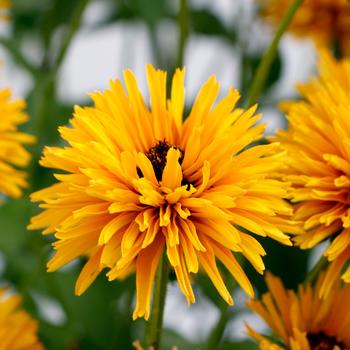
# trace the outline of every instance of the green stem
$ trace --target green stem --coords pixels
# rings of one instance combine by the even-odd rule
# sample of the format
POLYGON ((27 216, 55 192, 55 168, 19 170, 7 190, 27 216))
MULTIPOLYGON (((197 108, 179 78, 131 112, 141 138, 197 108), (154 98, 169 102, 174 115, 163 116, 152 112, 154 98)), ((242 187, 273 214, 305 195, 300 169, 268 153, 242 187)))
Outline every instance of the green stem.
POLYGON ((187 0, 181 0, 180 3, 180 9, 178 18, 179 34, 178 48, 177 67, 182 67, 184 62, 184 55, 185 47, 189 31, 189 12, 188 7, 187 0))
POLYGON ((219 319, 217 323, 214 327, 209 336, 204 347, 204 350, 214 350, 218 348, 218 344, 220 344, 222 338, 228 321, 229 321, 230 317, 229 307, 230 306, 226 305, 225 306, 221 311, 219 319))
POLYGON ((53 71, 56 72, 60 67, 65 57, 66 53, 75 34, 78 29, 79 29, 84 11, 89 3, 89 0, 79 0, 79 1, 75 8, 69 27, 63 40, 57 57, 53 66, 53 71))
POLYGON ((159 350, 160 346, 161 338, 163 327, 163 317, 165 304, 166 294, 169 272, 169 263, 166 254, 165 249, 159 265, 156 279, 155 283, 153 299, 150 320, 146 327, 146 331, 145 338, 146 349, 152 346, 152 350, 159 350))
POLYGON ((314 266, 307 275, 305 280, 304 283, 307 284, 314 284, 318 277, 321 271, 327 266, 328 262, 328 260, 322 255, 315 265, 314 266))
POLYGON ((263 88, 267 78, 273 61, 277 53, 280 40, 282 36, 288 27, 299 7, 302 4, 303 0, 294 0, 286 12, 281 21, 278 27, 274 37, 269 47, 265 53, 258 67, 250 89, 248 96, 247 105, 248 107, 256 103, 259 96, 263 88))
POLYGON ((17 41, 1 37, 0 40, 0 45, 4 47, 10 55, 11 55, 15 62, 17 62, 19 66, 23 68, 33 76, 37 74, 38 69, 25 58, 18 48, 18 43, 17 41))

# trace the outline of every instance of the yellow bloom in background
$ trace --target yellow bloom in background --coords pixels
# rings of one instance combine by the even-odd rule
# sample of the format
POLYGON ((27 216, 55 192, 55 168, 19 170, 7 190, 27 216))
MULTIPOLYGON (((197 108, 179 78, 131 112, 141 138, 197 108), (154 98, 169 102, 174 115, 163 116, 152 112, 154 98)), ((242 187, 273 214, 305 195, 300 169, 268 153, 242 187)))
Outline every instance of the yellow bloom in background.
POLYGON ((37 336, 38 326, 36 321, 31 318, 31 316, 24 311, 19 309, 18 308, 21 302, 21 298, 17 295, 13 295, 9 296, 7 290, 1 287, 0 292, 0 350, 40 350, 44 349, 37 336))
POLYGON ((8 10, 11 6, 11 1, 9 0, 0 0, 0 19, 4 19, 7 20, 9 19, 8 10))
MULTIPOLYGON (((350 54, 350 4, 348 0, 304 0, 293 19, 291 24, 288 30, 292 33, 300 37, 310 37, 315 41, 317 45, 325 46, 339 45, 343 54, 350 54)), ((259 0, 262 8, 262 15, 272 24, 277 25, 288 8, 291 4, 293 0, 259 0)))
POLYGON ((292 222, 285 218, 293 214, 290 205, 281 198, 287 196, 288 184, 273 178, 273 173, 280 168, 283 157, 276 144, 260 145, 245 149, 253 142, 259 140, 264 130, 264 125, 254 126, 261 116, 254 114, 256 106, 246 111, 234 108, 240 94, 232 88, 226 97, 214 106, 219 90, 219 85, 213 76, 209 79, 198 94, 188 118, 183 123, 184 103, 184 71, 178 69, 173 78, 170 99, 166 97, 166 73, 147 65, 147 77, 150 94, 150 110, 146 105, 132 73, 128 70, 124 72, 126 91, 119 80, 111 81, 109 90, 91 94, 95 107, 76 108, 70 127, 60 127, 61 137, 69 143, 66 147, 46 147, 41 165, 61 170, 55 176, 59 183, 31 195, 33 201, 42 201, 43 212, 31 220, 30 229, 44 229, 43 234, 54 234, 57 240, 54 244, 56 253, 48 265, 48 271, 54 271, 80 256, 89 256, 88 261, 82 271, 76 285, 76 294, 81 295, 105 267, 109 280, 121 279, 135 271, 137 292, 134 317, 149 317, 151 294, 155 273, 164 248, 188 303, 194 303, 195 299, 190 280, 190 273, 196 274, 200 267, 206 272, 221 295, 230 304, 234 303, 219 272, 216 261, 220 261, 249 295, 253 295, 253 288, 232 252, 239 252, 247 258, 259 273, 263 273, 264 265, 261 258, 265 253, 263 247, 245 229, 263 236, 268 236, 285 244, 290 244, 289 237, 282 232, 292 230, 292 222))
POLYGON ((327 239, 331 238, 329 246, 324 254, 331 263, 322 287, 320 291, 321 295, 326 295, 339 277, 343 268, 342 278, 346 282, 350 282, 350 268, 345 268, 346 263, 350 256, 350 128, 349 118, 350 114, 350 60, 344 60, 338 63, 328 52, 323 52, 319 63, 320 77, 312 79, 309 83, 299 87, 303 100, 283 104, 282 108, 286 111, 289 124, 288 131, 279 131, 273 141, 281 142, 281 146, 286 149, 288 153, 286 159, 289 168, 282 174, 286 180, 292 182, 294 189, 293 200, 296 204, 295 219, 301 221, 304 227, 304 233, 295 237, 295 242, 303 249, 308 249, 327 239))
POLYGON ((253 300, 248 303, 248 307, 253 311, 262 317, 274 334, 274 337, 268 337, 258 333, 248 326, 248 334, 259 342, 260 350, 280 350, 284 349, 297 350, 346 350, 350 349, 350 319, 349 315, 350 303, 350 284, 343 287, 338 283, 327 296, 325 299, 319 299, 319 293, 323 283, 324 275, 320 276, 315 287, 309 285, 305 286, 300 286, 298 293, 291 290, 286 290, 279 278, 273 276, 272 274, 268 273, 266 279, 269 291, 262 296, 261 300, 253 300), (277 339, 275 343, 272 339, 277 339))
POLYGON ((15 198, 21 197, 22 189, 26 187, 26 174, 22 171, 18 170, 17 167, 24 167, 30 162, 30 153, 24 148, 24 144, 29 144, 34 142, 34 137, 18 131, 17 127, 28 120, 28 115, 24 112, 25 102, 22 100, 11 100, 11 91, 8 89, 1 89, 0 92, 0 193, 15 198))

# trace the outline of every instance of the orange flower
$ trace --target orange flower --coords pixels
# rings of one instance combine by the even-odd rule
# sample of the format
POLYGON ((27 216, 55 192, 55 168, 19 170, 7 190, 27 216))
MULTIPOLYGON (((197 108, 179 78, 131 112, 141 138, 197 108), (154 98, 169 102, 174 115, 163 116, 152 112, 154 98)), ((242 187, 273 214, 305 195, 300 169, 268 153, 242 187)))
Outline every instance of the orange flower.
POLYGON ((0 350, 42 350, 44 349, 37 336, 38 325, 25 311, 18 309, 21 299, 18 295, 6 296, 7 290, 1 287, 0 292, 0 350))
POLYGON ((11 93, 9 89, 2 89, 0 92, 0 173, 0 194, 4 194, 14 198, 20 197, 22 193, 22 189, 27 186, 26 179, 26 175, 24 172, 17 169, 14 167, 24 167, 30 162, 30 155, 23 145, 35 142, 34 141, 34 137, 17 131, 17 126, 27 121, 29 117, 23 111, 25 104, 24 100, 18 100, 10 101, 11 93))
MULTIPOLYGON (((304 0, 293 19, 292 23, 289 27, 290 32, 300 37, 310 37, 315 41, 317 45, 325 46, 330 46, 338 43, 342 51, 345 55, 350 53, 350 3, 346 0, 304 0)), ((287 9, 291 4, 293 0, 260 0, 263 16, 269 21, 274 24, 278 24, 287 9)))
POLYGON ((189 303, 195 303, 195 298, 190 281, 190 273, 196 274, 200 267, 207 273, 220 294, 230 304, 234 303, 219 272, 216 261, 221 261, 248 294, 253 296, 253 288, 233 253, 240 252, 250 261, 259 273, 263 272, 264 266, 261 256, 265 254, 264 249, 247 230, 290 244, 289 238, 282 232, 292 230, 293 223, 285 219, 293 213, 290 205, 282 199, 287 196, 288 184, 273 178, 273 174, 281 166, 283 155, 275 144, 246 147, 261 137, 265 125, 254 126, 261 116, 254 116, 256 106, 246 111, 234 108, 239 96, 238 91, 230 90, 228 95, 214 107, 214 103, 219 91, 219 86, 215 78, 211 77, 201 90, 187 119, 183 123, 184 97, 184 71, 177 70, 173 79, 170 100, 166 99, 166 72, 155 70, 150 64, 147 68, 147 76, 150 92, 150 111, 139 91, 133 74, 128 70, 124 74, 127 92, 125 92, 120 81, 112 81, 107 91, 90 95, 96 106, 84 108, 76 107, 71 127, 62 127, 59 132, 68 143, 67 147, 47 147, 41 162, 43 166, 60 169, 55 176, 60 182, 31 196, 33 201, 42 201, 45 211, 32 219, 30 229, 44 229, 44 234, 54 234, 57 239, 54 245, 57 252, 48 265, 49 271, 54 271, 79 256, 88 256, 89 260, 82 271, 76 285, 76 294, 83 293, 103 269, 108 268, 108 280, 121 279, 135 271, 137 292, 134 317, 149 317, 151 295, 154 277, 163 249, 176 275, 179 284, 189 303))
POLYGON ((269 337, 256 332, 249 326, 247 326, 249 335, 256 339, 259 343, 261 350, 280 350, 284 349, 297 350, 345 350, 350 348, 350 320, 349 316, 350 300, 350 284, 343 287, 338 283, 324 300, 318 297, 324 278, 322 274, 314 288, 309 285, 299 287, 298 294, 291 290, 286 290, 279 278, 267 273, 266 280, 269 289, 268 293, 264 294, 260 300, 253 300, 248 303, 248 307, 263 318, 270 328, 274 333, 274 337, 269 337))
POLYGON ((325 255, 331 263, 320 292, 324 296, 328 293, 341 275, 345 282, 350 282, 350 269, 346 264, 350 256, 350 204, 349 199, 350 177, 350 130, 349 126, 350 104, 350 60, 344 60, 338 63, 328 52, 323 52, 319 66, 321 77, 312 79, 308 84, 301 85, 299 89, 303 97, 302 100, 283 104, 283 108, 287 113, 289 124, 288 131, 279 131, 272 140, 280 142, 282 147, 287 151, 286 162, 289 166, 280 174, 287 181, 292 183, 294 190, 291 200, 296 203, 295 220, 299 220, 304 225, 304 232, 295 237, 295 242, 303 249, 308 249, 327 239, 331 239, 325 255))

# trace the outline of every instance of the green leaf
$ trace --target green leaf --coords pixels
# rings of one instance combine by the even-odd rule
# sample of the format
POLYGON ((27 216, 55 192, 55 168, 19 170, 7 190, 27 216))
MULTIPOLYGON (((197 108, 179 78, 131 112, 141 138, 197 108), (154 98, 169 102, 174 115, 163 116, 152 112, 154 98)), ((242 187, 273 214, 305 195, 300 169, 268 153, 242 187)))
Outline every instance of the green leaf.
POLYGON ((221 36, 230 41, 234 42, 236 38, 234 33, 229 31, 218 17, 211 12, 205 9, 199 10, 191 10, 191 23, 193 31, 200 34, 216 36, 221 36))
POLYGON ((220 346, 218 350, 256 350, 258 349, 258 345, 254 342, 249 340, 243 340, 241 341, 229 341, 231 342, 226 341, 220 346))

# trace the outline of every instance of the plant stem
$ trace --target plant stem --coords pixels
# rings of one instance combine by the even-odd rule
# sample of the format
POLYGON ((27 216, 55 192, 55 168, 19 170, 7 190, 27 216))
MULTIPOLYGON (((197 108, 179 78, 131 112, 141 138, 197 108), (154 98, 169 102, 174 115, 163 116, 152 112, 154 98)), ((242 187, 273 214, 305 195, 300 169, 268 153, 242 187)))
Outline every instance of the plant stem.
POLYGON ((229 306, 225 305, 221 310, 219 319, 217 323, 212 330, 207 340, 205 345, 204 350, 213 350, 217 349, 219 344, 220 344, 222 338, 226 327, 226 325, 230 318, 229 306))
POLYGON ((163 327, 163 318, 165 303, 169 271, 169 263, 166 254, 165 248, 158 269, 155 283, 153 299, 150 320, 146 327, 146 331, 145 338, 146 349, 152 346, 152 350, 158 350, 160 346, 161 338, 163 327))
POLYGON ((314 266, 307 275, 304 282, 306 284, 314 284, 314 283, 319 275, 320 272, 327 266, 328 262, 328 260, 322 255, 315 265, 314 266))
POLYGON ((18 64, 19 66, 23 68, 33 76, 35 76, 36 75, 38 70, 35 65, 34 65, 27 60, 18 48, 18 42, 14 40, 9 39, 2 37, 0 37, 0 45, 4 47, 7 51, 18 64))
POLYGON ((53 71, 56 72, 60 67, 65 57, 66 53, 75 34, 78 29, 79 29, 84 11, 89 3, 89 0, 79 0, 78 4, 76 5, 74 13, 72 15, 71 21, 69 27, 63 40, 57 57, 54 63, 53 67, 53 71))
POLYGON ((180 8, 178 18, 179 35, 178 48, 177 67, 182 67, 184 63, 184 55, 185 47, 189 31, 189 14, 187 0, 180 0, 180 8))
POLYGON ((255 103, 256 103, 259 96, 263 88, 267 78, 273 61, 275 57, 278 50, 278 46, 281 38, 284 33, 288 27, 299 7, 302 4, 303 0, 294 0, 293 2, 287 10, 280 23, 278 27, 274 37, 269 47, 262 58, 258 67, 254 78, 249 91, 247 103, 247 108, 255 103))

